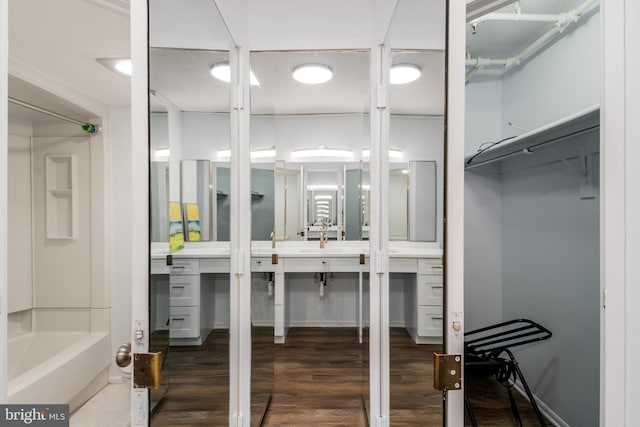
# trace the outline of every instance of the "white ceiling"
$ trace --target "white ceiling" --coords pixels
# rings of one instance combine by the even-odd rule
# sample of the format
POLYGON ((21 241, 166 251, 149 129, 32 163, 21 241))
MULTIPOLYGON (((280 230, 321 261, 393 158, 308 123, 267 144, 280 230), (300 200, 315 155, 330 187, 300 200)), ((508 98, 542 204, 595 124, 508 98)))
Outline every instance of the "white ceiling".
MULTIPOLYGON (((229 42, 218 39, 230 29, 236 42, 257 51, 270 51, 251 55, 252 68, 261 83, 260 87, 252 88, 252 102, 255 112, 283 114, 329 112, 360 112, 368 110, 368 53, 363 52, 383 42, 392 47, 420 50, 402 61, 420 62, 425 70, 425 77, 413 85, 393 89, 391 96, 393 112, 407 114, 441 114, 443 106, 444 56, 444 0, 327 0, 320 2, 305 0, 186 0, 152 0, 152 5, 179 7, 164 17, 153 16, 152 29, 182 34, 181 47, 190 40, 200 40, 200 44, 188 47, 218 49, 229 42), (292 66, 308 60, 311 55, 330 63, 336 78, 328 84, 315 87, 302 87, 290 79, 292 66), (214 25, 217 4, 224 18, 214 25), (303 53, 301 49, 316 51, 303 53)), ((9 74, 22 78, 36 76, 106 107, 130 105, 130 81, 98 64, 96 58, 129 57, 129 19, 126 0, 9 0, 9 74)), ((152 57, 151 66, 164 70, 162 75, 152 75, 151 86, 181 108, 193 111, 225 111, 209 99, 228 102, 227 87, 208 76, 208 69, 222 54, 215 52, 200 53, 176 51, 152 57)), ((519 23, 486 23, 479 26, 477 34, 468 36, 470 54, 475 56, 500 57, 516 53, 544 30, 542 26, 519 23)), ((574 8, 582 0, 520 0, 523 13, 554 13, 574 8)), ((52 108, 85 117, 96 112, 77 109, 54 96, 47 95, 39 102, 52 108)), ((12 79, 10 83, 10 97, 27 96, 25 86, 12 79)), ((12 107, 10 113, 25 115, 12 107)), ((168 46, 166 39, 157 46, 168 46)))

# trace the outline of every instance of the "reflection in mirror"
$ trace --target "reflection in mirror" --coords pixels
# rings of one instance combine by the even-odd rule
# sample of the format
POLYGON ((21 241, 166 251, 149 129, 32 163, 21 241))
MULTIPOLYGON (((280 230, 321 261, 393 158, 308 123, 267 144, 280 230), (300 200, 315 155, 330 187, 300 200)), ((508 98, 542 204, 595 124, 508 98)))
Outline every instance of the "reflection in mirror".
POLYGON ((436 214, 436 161, 411 161, 407 163, 389 163, 389 240, 436 242, 437 221, 436 214))
POLYGON ((329 238, 337 240, 358 240, 362 239, 359 222, 350 220, 348 230, 345 212, 350 196, 345 189, 347 170, 358 169, 364 148, 369 147, 369 51, 323 51, 251 52, 251 70, 258 83, 251 86, 251 135, 252 155, 274 149, 276 162, 283 164, 282 174, 276 179, 275 229, 276 240, 297 240, 318 239, 320 229, 323 225, 328 228, 329 238), (323 63, 333 71, 333 78, 324 84, 305 84, 292 79, 293 68, 310 63, 323 63), (329 203, 316 203, 315 196, 328 197, 332 194, 317 191, 336 191, 335 199, 326 199, 329 203), (309 190, 308 186, 322 185, 336 186, 336 190, 309 190), (324 205, 328 207, 329 213, 320 208, 324 205))
MULTIPOLYGON (((150 282, 150 342, 157 343, 157 337, 169 338, 170 347, 163 349, 163 384, 170 386, 151 418, 151 425, 229 425, 229 325, 230 321, 229 268, 223 257, 215 263, 208 263, 187 251, 197 249, 209 250, 216 243, 205 241, 228 239, 228 201, 226 205, 226 224, 221 219, 224 215, 225 204, 218 200, 217 192, 220 188, 228 195, 229 159, 219 159, 219 152, 230 146, 229 97, 229 83, 216 79, 211 73, 213 66, 230 60, 228 52, 231 40, 214 2, 201 1, 179 2, 164 0, 149 0, 149 64, 151 172, 151 208, 152 268, 150 282), (183 219, 184 250, 175 252, 172 266, 166 266, 164 258, 169 246, 167 209, 170 201, 183 219)), ((228 244, 219 244, 220 248, 228 250, 228 244)))
POLYGON ((181 165, 181 202, 183 209, 183 216, 186 228, 185 237, 186 241, 194 242, 216 240, 216 236, 214 223, 217 216, 213 214, 217 208, 217 200, 213 196, 213 188, 215 188, 215 184, 213 180, 212 163, 206 160, 182 160, 181 165))
MULTIPOLYGON (((250 52, 251 70, 258 83, 251 86, 251 154, 272 149, 276 150, 268 169, 276 176, 267 180, 274 185, 274 206, 275 252, 284 257, 285 251, 302 247, 311 250, 319 249, 320 232, 326 233, 330 242, 326 250, 338 250, 345 239, 361 240, 358 204, 360 195, 360 164, 363 149, 369 146, 370 121, 369 116, 370 91, 369 84, 370 51, 278 51, 250 52), (294 80, 293 72, 305 64, 323 64, 323 71, 331 70, 334 76, 324 83, 310 84, 294 80), (352 192, 355 208, 347 205, 352 192), (345 218, 346 210, 351 210, 352 221, 345 218), (300 240, 315 240, 307 245, 300 240)), ((322 402, 327 413, 334 411, 336 402, 342 423, 356 413, 361 419, 348 425, 366 425, 362 409, 363 392, 368 396, 368 383, 363 383, 362 352, 366 345, 359 342, 357 324, 360 316, 367 322, 368 309, 359 307, 359 286, 363 273, 359 271, 316 271, 311 267, 295 272, 282 270, 289 260, 285 259, 273 268, 276 272, 253 272, 252 319, 254 327, 264 324, 273 326, 275 314, 281 313, 286 344, 276 349, 275 362, 286 366, 296 365, 295 371, 277 369, 274 384, 273 402, 287 402, 269 407, 269 417, 291 416, 291 407, 309 408, 311 401, 322 402), (275 275, 282 287, 269 293, 275 275), (336 378, 340 379, 341 387, 335 388, 336 378), (347 406, 358 410, 344 411, 347 406)), ((254 330, 254 352, 263 350, 256 343, 261 331, 254 330)), ((252 175, 252 190, 257 188, 257 177, 252 175)), ((263 238, 254 232, 252 240, 263 238)), ((252 169, 260 167, 252 160, 252 169)))
POLYGON ((275 182, 274 163, 257 163, 252 160, 251 175, 251 203, 252 219, 251 240, 269 240, 272 238, 271 234, 275 229, 275 202, 276 198, 275 189, 275 182))
POLYGON ((152 159, 150 163, 150 213, 151 235, 150 237, 152 242, 169 242, 169 170, 168 153, 169 149, 168 140, 168 116, 166 112, 152 112, 150 115, 150 129, 151 153, 152 159))
MULTIPOLYGON (((389 239, 400 241, 417 252, 429 250, 433 255, 419 257, 417 271, 395 272, 389 275, 390 364, 392 368, 390 390, 390 425, 423 426, 443 425, 441 393, 433 389, 433 352, 443 352, 443 277, 441 252, 443 223, 442 203, 444 192, 443 182, 445 93, 444 88, 444 45, 432 44, 436 49, 414 49, 421 41, 409 42, 399 34, 407 31, 408 5, 417 3, 400 0, 389 32, 390 60, 390 118, 389 145, 390 149, 389 176, 389 239), (415 80, 396 84, 394 66, 408 64, 412 70, 420 70, 415 80)), ((427 9, 435 7, 435 2, 422 5, 427 9)), ((440 16, 434 11, 423 16, 440 16)))
POLYGON ((341 165, 328 165, 317 166, 311 171, 311 165, 306 167, 305 178, 305 198, 306 224, 305 222, 307 240, 319 240, 321 232, 325 232, 328 240, 342 240, 343 189, 344 188, 342 176, 343 172, 341 165))

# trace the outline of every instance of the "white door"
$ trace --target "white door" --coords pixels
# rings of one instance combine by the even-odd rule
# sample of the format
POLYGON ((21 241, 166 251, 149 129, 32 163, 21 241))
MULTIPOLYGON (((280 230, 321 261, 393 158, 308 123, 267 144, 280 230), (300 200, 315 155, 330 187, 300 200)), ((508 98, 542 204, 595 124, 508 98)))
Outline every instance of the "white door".
MULTIPOLYGON (((445 350, 447 354, 464 354, 464 290, 463 285, 464 257, 464 145, 465 111, 465 48, 466 2, 448 1, 448 47, 447 58, 448 62, 447 91, 447 108, 446 199, 445 256, 444 263, 446 292, 445 339, 445 350)), ((462 426, 464 422, 464 381, 461 390, 447 392, 445 426, 462 426)))
MULTIPOLYGON (((132 198, 132 233, 131 237, 132 293, 132 323, 131 350, 133 354, 146 352, 149 344, 148 306, 149 296, 149 231, 148 187, 149 155, 147 73, 147 2, 143 0, 131 1, 131 55, 133 66, 133 73, 131 79, 132 97, 131 101, 132 117, 132 145, 131 149, 132 171, 131 178, 132 198)), ((132 388, 131 399, 131 426, 147 426, 149 417, 149 394, 147 388, 132 388)))

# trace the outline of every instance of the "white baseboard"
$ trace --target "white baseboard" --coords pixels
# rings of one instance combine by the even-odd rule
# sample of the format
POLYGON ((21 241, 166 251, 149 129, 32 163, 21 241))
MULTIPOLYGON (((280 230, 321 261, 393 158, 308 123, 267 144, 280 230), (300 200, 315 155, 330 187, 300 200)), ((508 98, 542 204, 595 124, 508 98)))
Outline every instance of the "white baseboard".
MULTIPOLYGON (((570 425, 566 422, 539 398, 533 393, 533 398, 534 398, 542 414, 556 427, 570 427, 570 425)), ((514 385, 514 389, 520 393, 528 402, 529 400, 523 387, 519 379, 514 385)))

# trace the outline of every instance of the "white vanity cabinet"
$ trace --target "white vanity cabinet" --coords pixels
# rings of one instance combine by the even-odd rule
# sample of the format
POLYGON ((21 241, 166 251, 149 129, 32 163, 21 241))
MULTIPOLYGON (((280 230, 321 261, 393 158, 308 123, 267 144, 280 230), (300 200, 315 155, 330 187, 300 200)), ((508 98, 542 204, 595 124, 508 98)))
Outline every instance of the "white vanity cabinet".
POLYGON ((200 263, 198 259, 173 259, 173 265, 169 266, 170 273, 169 286, 169 296, 170 308, 169 323, 170 345, 200 345, 210 331, 204 328, 205 322, 204 316, 205 310, 201 309, 201 302, 200 263))
POLYGON ((228 274, 230 266, 229 257, 205 258, 188 258, 173 256, 172 265, 167 265, 165 257, 151 259, 151 275, 169 275, 169 309, 168 324, 170 340, 170 345, 176 346, 191 345, 201 345, 214 327, 213 308, 211 302, 215 300, 214 289, 210 286, 204 285, 201 274, 218 273, 228 274))
POLYGON ((390 273, 400 273, 409 274, 412 280, 404 289, 408 294, 406 298, 405 309, 405 327, 416 344, 442 344, 443 314, 443 269, 441 257, 416 258, 404 256, 402 257, 391 257, 389 267, 390 273))
POLYGON ((443 319, 443 267, 440 259, 418 259, 417 289, 417 329, 416 334, 413 338, 416 343, 442 343, 443 319))

